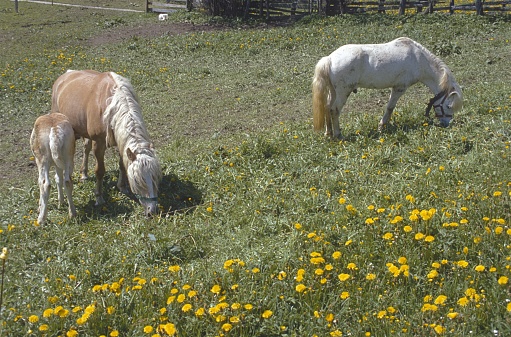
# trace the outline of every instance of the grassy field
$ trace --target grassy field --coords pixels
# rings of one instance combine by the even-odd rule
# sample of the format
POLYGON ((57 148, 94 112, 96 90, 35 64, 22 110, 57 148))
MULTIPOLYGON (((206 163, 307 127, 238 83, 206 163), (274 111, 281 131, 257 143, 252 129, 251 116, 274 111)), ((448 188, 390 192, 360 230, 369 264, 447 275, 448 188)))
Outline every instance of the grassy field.
POLYGON ((511 67, 511 21, 509 15, 479 17, 467 14, 418 16, 362 15, 331 18, 306 18, 291 25, 275 26, 258 23, 220 22, 195 13, 177 13, 170 21, 158 23, 155 16, 20 3, 20 14, 14 14, 12 2, 0 0, 1 181, 0 248, 7 247, 8 256, 2 260, 3 293, 0 308, 0 336, 434 336, 509 336, 511 332, 511 159, 511 67), (67 68, 114 71, 130 78, 141 99, 145 118, 164 170, 160 196, 161 216, 146 220, 139 205, 116 190, 116 153, 109 149, 104 208, 94 207, 93 181, 80 182, 76 171, 74 198, 80 216, 69 221, 66 208, 58 209, 54 190, 50 204, 49 224, 37 227, 37 174, 27 141, 35 118, 49 110, 51 84, 67 68), (312 131, 310 86, 315 62, 343 44, 384 42, 400 36, 414 38, 444 60, 463 89, 465 105, 449 128, 440 128, 422 115, 431 94, 422 84, 411 88, 399 102, 391 123, 381 134, 377 129, 389 92, 362 89, 351 97, 340 120, 344 139, 335 143, 312 131))

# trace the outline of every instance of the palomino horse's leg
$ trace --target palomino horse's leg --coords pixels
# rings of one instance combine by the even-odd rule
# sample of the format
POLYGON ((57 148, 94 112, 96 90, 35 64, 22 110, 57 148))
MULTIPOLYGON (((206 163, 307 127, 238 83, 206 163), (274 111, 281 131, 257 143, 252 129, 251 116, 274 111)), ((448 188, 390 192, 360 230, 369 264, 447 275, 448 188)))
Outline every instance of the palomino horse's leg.
POLYGON ((39 209, 38 224, 42 225, 46 222, 47 213, 48 199, 50 191, 50 182, 49 175, 50 163, 48 158, 42 158, 36 158, 36 161, 38 168, 39 173, 38 182, 40 190, 39 209))
POLYGON ((124 165, 122 157, 120 157, 119 164, 119 176, 117 185, 119 190, 120 191, 125 194, 129 194, 130 192, 128 179, 125 166, 124 165))
POLYGON ((386 110, 380 122, 378 128, 380 132, 383 128, 389 121, 391 117, 393 111, 396 106, 397 102, 401 96, 405 93, 406 89, 407 88, 392 88, 390 98, 388 103, 387 104, 386 110))
POLYGON ((84 139, 84 150, 83 154, 82 165, 80 170, 81 176, 80 181, 84 181, 88 179, 88 163, 89 155, 91 151, 92 147, 92 140, 85 138, 84 139))
MULTIPOLYGON (((70 166, 65 170, 64 175, 64 189, 66 193, 69 209, 69 217, 71 218, 76 216, 76 210, 72 197, 73 185, 71 176, 72 174, 72 166, 70 166)), ((71 164, 72 165, 72 161, 71 164)))
POLYGON ((75 142, 74 137, 66 146, 66 152, 64 155, 66 158, 65 162, 64 175, 64 188, 67 198, 69 210, 69 218, 76 216, 76 209, 72 198, 73 186, 72 177, 74 165, 75 142))
POLYGON ((104 199, 102 195, 103 177, 104 179, 105 169, 104 156, 106 149, 106 145, 104 140, 98 141, 93 141, 93 149, 96 160, 95 175, 96 173, 96 187, 95 189, 96 205, 100 205, 105 203, 104 199))

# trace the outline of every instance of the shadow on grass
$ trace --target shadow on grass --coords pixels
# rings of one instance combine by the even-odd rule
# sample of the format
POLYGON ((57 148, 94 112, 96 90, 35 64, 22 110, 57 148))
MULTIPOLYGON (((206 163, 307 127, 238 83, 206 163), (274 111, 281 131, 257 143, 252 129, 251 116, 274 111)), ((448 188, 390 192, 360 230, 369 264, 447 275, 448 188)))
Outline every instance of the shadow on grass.
POLYGON ((169 175, 164 175, 160 184, 159 198, 159 202, 163 209, 163 215, 171 215, 177 213, 183 213, 190 212, 202 203, 202 193, 194 186, 192 182, 180 180, 176 175, 168 174, 169 175))
MULTIPOLYGON (((202 203, 202 194, 190 181, 182 181, 175 175, 164 175, 160 184, 160 188, 158 198, 158 202, 163 216, 189 212, 202 203)), ((120 192, 117 188, 117 181, 111 178, 115 172, 105 174, 103 185, 103 197, 107 202, 103 205, 99 206, 95 205, 95 199, 93 196, 83 209, 83 213, 87 219, 92 219, 96 220, 108 218, 114 218, 123 214, 128 214, 139 211, 143 212, 139 205, 138 199, 131 193, 127 195, 120 192)), ((87 185, 85 188, 93 192, 95 184, 95 177, 91 177, 87 182, 83 183, 87 185)))

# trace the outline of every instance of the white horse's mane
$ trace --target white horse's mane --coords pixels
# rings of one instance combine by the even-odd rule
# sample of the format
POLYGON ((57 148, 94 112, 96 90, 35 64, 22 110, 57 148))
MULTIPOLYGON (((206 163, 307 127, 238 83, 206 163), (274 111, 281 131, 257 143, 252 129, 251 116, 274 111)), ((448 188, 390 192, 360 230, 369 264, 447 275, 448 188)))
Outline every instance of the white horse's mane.
MULTIPOLYGON (((103 115, 103 121, 107 127, 107 134, 106 141, 108 146, 117 146, 124 164, 127 169, 128 175, 132 188, 138 186, 148 190, 144 179, 140 176, 144 170, 151 174, 154 182, 158 182, 161 177, 161 169, 153 148, 149 135, 144 123, 138 98, 129 80, 115 73, 109 72, 115 83, 113 90, 113 95, 109 99, 108 105, 103 115), (129 149, 137 155, 137 168, 143 167, 143 170, 133 168, 129 169, 129 159, 125 152, 129 149)), ((136 194, 140 191, 132 191, 136 194)))
POLYGON ((421 44, 413 40, 407 39, 411 42, 425 54, 426 56, 442 74, 442 75, 438 84, 439 84, 441 91, 447 92, 455 88, 452 88, 452 83, 455 82, 452 74, 450 70, 446 64, 438 57, 421 44))

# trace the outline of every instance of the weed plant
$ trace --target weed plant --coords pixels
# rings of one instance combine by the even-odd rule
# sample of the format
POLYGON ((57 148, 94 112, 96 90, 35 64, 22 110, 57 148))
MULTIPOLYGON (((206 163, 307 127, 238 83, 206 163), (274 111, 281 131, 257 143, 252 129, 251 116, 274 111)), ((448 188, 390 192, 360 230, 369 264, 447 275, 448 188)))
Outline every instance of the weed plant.
MULTIPOLYGON (((261 24, 224 26, 212 21, 219 29, 151 38, 128 37, 123 42, 92 47, 85 41, 100 32, 92 16, 71 25, 57 47, 51 38, 1 56, 2 172, 0 218, 0 247, 6 247, 3 302, 0 311, 0 336, 422 336, 441 335, 508 336, 511 332, 511 247, 510 206, 511 193, 510 136, 511 71, 508 65, 511 27, 508 16, 439 15, 422 16, 363 15, 304 19, 291 25, 274 27, 261 24), (36 225, 38 190, 27 141, 36 116, 49 110, 51 84, 67 68, 115 71, 131 79, 141 99, 145 118, 165 171, 160 193, 161 215, 147 220, 138 204, 115 189, 117 172, 115 150, 109 150, 105 186, 106 206, 94 207, 93 181, 80 182, 75 173, 74 199, 80 216, 70 221, 65 210, 56 208, 56 192, 50 202, 49 223, 43 227, 36 225), (422 115, 430 94, 423 86, 412 87, 399 102, 391 124, 380 134, 376 128, 389 92, 364 90, 351 97, 341 117, 343 140, 332 142, 311 130, 310 85, 315 62, 344 43, 384 42, 400 36, 411 36, 444 60, 464 89, 465 106, 448 129, 439 127, 422 115)), ((146 23, 156 18, 138 14, 119 14, 121 27, 146 23)), ((179 13, 171 20, 202 23, 208 20, 196 13, 179 13)), ((40 34, 55 34, 42 24, 40 34)), ((13 20, 9 11, 0 14, 13 20)))

